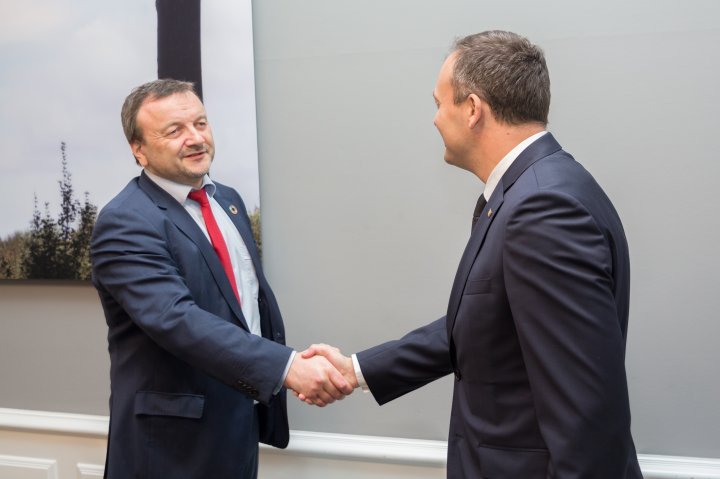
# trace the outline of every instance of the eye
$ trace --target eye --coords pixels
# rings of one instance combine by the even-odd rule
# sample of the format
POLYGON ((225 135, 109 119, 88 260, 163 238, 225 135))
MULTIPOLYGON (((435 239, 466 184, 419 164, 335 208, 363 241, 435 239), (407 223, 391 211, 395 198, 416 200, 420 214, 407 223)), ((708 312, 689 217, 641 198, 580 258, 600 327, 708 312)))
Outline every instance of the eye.
POLYGON ((207 127, 208 123, 206 120, 201 120, 203 121, 198 121, 196 124, 196 128, 203 129, 204 129, 207 127))
POLYGON ((180 130, 178 129, 180 128, 174 127, 176 128, 172 128, 166 132, 165 136, 170 137, 177 136, 180 130))

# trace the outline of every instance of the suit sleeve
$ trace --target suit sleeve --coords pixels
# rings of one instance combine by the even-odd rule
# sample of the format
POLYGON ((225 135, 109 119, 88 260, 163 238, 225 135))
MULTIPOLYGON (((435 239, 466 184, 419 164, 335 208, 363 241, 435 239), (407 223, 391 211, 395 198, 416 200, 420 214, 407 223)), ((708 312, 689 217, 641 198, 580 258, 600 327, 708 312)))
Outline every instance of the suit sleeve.
POLYGON ((101 295, 111 297, 112 301, 102 301, 110 322, 117 321, 126 316, 159 346, 189 364, 264 403, 268 403, 291 354, 291 349, 248 332, 236 324, 200 308, 195 302, 177 264, 173 261, 166 236, 162 234, 141 214, 131 209, 114 208, 103 212, 99 217, 94 230, 91 251, 93 267, 93 280, 101 295))
POLYGON ((446 324, 446 318, 444 317, 413 331, 398 340, 390 341, 358 353, 357 358, 364 377, 372 394, 379 404, 383 404, 421 387, 453 371, 449 353, 446 324))
POLYGON ((628 395, 624 364, 625 339, 622 333, 614 294, 612 253, 606 236, 613 233, 601 229, 585 208, 571 197, 553 193, 541 193, 525 200, 508 218, 503 258, 506 287, 535 403, 540 429, 549 451, 556 478, 599 478, 622 477, 627 466, 626 447, 630 420, 628 395))

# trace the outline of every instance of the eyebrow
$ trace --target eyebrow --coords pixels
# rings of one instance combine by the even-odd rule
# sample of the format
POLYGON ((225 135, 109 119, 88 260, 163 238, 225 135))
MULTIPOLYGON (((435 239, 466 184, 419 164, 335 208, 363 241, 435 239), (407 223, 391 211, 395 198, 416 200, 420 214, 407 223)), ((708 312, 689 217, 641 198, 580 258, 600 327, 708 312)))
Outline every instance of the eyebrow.
MULTIPOLYGON (((185 122, 181 120, 172 120, 164 125, 162 128, 163 131, 168 129, 168 128, 180 125, 185 122)), ((207 121, 207 114, 202 114, 195 117, 192 121, 194 122, 193 123, 198 121, 203 120, 207 121)))

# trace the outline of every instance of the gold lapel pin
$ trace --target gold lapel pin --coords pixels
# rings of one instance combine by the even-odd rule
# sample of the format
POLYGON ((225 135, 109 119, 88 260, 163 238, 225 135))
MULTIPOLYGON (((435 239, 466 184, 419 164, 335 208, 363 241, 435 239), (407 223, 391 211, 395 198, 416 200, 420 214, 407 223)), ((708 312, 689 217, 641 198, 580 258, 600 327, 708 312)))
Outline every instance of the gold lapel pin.
POLYGON ((488 213, 487 214, 488 217, 491 217, 493 213, 492 209, 489 209, 488 213))
POLYGON ((237 215, 238 214, 238 210, 236 206, 234 205, 230 205, 229 208, 229 210, 233 215, 237 215))

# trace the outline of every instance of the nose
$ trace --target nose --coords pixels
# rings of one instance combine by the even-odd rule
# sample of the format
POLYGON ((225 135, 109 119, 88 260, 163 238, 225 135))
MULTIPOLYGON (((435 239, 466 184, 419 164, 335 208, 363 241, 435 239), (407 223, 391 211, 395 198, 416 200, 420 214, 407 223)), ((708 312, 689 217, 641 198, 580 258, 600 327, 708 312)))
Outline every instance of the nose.
POLYGON ((205 143, 204 142, 204 138, 200 132, 195 128, 194 127, 190 127, 188 131, 188 134, 187 143, 192 145, 205 143))

